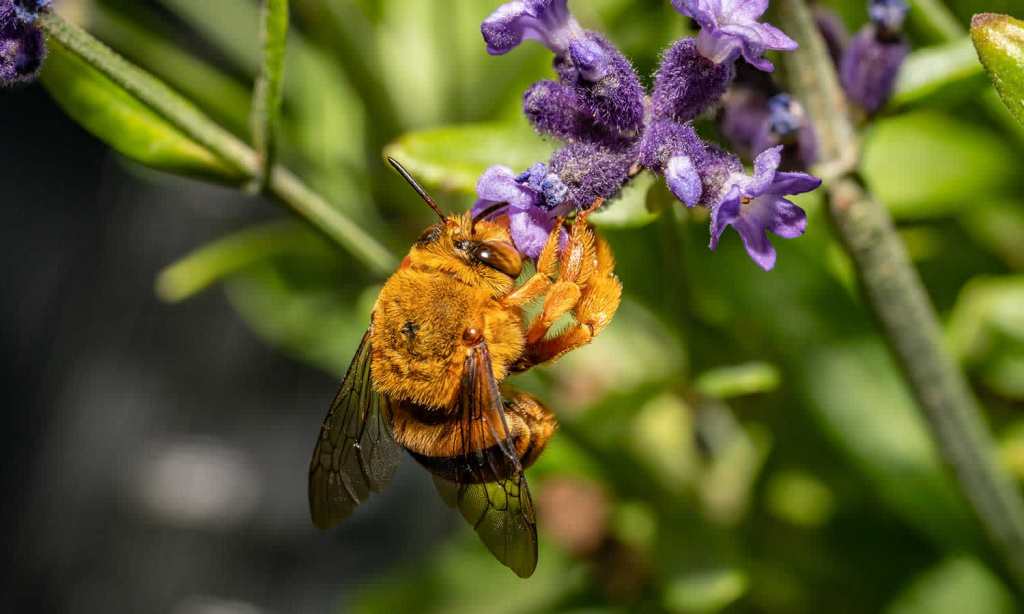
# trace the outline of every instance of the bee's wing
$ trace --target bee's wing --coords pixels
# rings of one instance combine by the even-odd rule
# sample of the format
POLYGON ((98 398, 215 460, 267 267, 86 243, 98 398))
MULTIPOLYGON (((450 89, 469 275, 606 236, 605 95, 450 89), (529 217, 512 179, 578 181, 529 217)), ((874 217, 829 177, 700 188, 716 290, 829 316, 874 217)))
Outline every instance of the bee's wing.
POLYGON ((392 438, 385 398, 374 391, 371 379, 371 346, 369 329, 364 337, 325 419, 311 460, 309 474, 309 503, 313 523, 320 528, 330 528, 351 514, 354 509, 367 498, 371 491, 379 492, 391 479, 400 457, 400 449, 392 438))
POLYGON ((460 461, 463 465, 458 472, 460 482, 453 482, 434 476, 435 485, 444 500, 452 507, 457 507, 495 557, 521 577, 529 577, 535 570, 538 557, 535 511, 526 480, 505 419, 502 399, 493 375, 486 343, 481 343, 468 352, 462 381, 459 424, 465 448, 460 461), (494 444, 481 449, 468 449, 475 442, 490 442, 494 444))

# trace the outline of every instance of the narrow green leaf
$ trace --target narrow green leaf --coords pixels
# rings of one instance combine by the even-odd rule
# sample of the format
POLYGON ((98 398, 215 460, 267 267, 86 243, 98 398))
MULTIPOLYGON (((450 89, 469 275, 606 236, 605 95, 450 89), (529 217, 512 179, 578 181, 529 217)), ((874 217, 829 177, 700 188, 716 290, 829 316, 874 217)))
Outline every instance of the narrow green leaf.
POLYGON ((89 26, 97 37, 190 99, 237 135, 248 134, 251 93, 238 81, 176 44, 169 33, 150 24, 159 17, 149 15, 145 7, 134 7, 133 11, 146 11, 146 15, 153 19, 131 19, 108 5, 100 3, 95 5, 90 12, 89 26))
POLYGON ((252 108, 252 124, 254 145, 260 161, 260 168, 257 178, 257 182, 261 190, 265 189, 269 181, 275 158, 275 137, 281 106, 286 45, 289 23, 289 0, 264 0, 262 15, 262 24, 263 60, 260 73, 255 86, 252 108))
POLYGON ((482 123, 456 125, 408 133, 387 147, 385 153, 400 161, 423 183, 446 190, 473 194, 479 176, 491 165, 500 163, 519 172, 537 162, 547 160, 553 149, 553 145, 542 140, 524 123, 482 123))
POLYGON ((979 58, 992 79, 1003 101, 1020 123, 1024 123, 1024 21, 1007 16, 988 13, 983 13, 972 18, 971 37, 977 50, 979 58))
POLYGON ((968 36, 954 42, 923 48, 914 52, 909 56, 901 69, 892 101, 893 106, 901 106, 917 103, 943 91, 954 88, 972 85, 974 82, 985 83, 981 76, 984 70, 977 60, 977 55, 968 36))
POLYGON ((242 179, 242 174, 210 151, 184 134, 124 89, 103 75, 65 47, 61 42, 50 37, 50 53, 40 78, 44 86, 63 109, 84 127, 123 155, 153 168, 175 173, 237 183, 242 179))
POLYGON ((770 392, 778 388, 781 378, 778 368, 771 364, 762 362, 751 362, 751 363, 717 368, 705 372, 696 378, 694 386, 701 394, 723 399, 746 395, 770 392))
POLYGON ((307 226, 294 221, 285 221, 256 226, 228 235, 203 246, 162 270, 157 278, 156 287, 158 297, 169 302, 178 302, 188 299, 226 277, 262 260, 272 257, 284 251, 314 244, 325 245, 307 226))

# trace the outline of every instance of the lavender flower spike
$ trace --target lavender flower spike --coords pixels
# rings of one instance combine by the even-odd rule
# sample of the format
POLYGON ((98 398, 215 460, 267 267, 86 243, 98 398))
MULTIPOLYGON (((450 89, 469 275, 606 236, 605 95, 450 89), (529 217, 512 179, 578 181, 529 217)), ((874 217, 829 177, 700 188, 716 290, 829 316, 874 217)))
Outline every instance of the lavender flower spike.
POLYGON ((756 20, 767 10, 769 0, 672 0, 673 6, 680 12, 694 19, 702 27, 697 39, 697 47, 702 55, 717 64, 734 61, 741 54, 748 63, 763 71, 769 72, 774 69, 772 63, 761 56, 768 50, 791 51, 797 48, 797 43, 780 30, 769 24, 761 23, 756 20))
MULTIPOLYGON (((574 40, 582 37, 584 32, 567 8, 567 0, 516 0, 502 5, 483 21, 481 29, 489 53, 493 55, 501 55, 510 51, 526 39, 538 40, 557 55, 565 54, 574 40)), ((585 56, 585 50, 580 49, 579 53, 585 56)))
POLYGON ((478 199, 472 209, 472 215, 477 216, 486 213, 489 220, 507 214, 513 241, 517 249, 525 256, 536 259, 539 255, 559 216, 566 212, 564 204, 568 190, 556 174, 548 172, 546 164, 538 164, 517 177, 509 168, 502 166, 491 166, 478 180, 477 189, 478 199))
POLYGON ((750 257, 764 270, 773 269, 776 259, 776 251, 767 238, 766 230, 784 238, 794 238, 803 234, 806 227, 806 213, 783 196, 808 192, 820 186, 821 180, 804 173, 778 172, 778 167, 781 161, 782 145, 763 151, 756 159, 754 175, 749 177, 742 173, 734 174, 726 183, 727 191, 725 197, 712 208, 710 249, 716 249, 721 236, 727 226, 733 226, 739 234, 750 257))
POLYGON ((27 82, 35 77, 46 55, 45 41, 42 33, 35 24, 39 12, 48 9, 50 5, 49 0, 0 0, 0 86, 27 82))

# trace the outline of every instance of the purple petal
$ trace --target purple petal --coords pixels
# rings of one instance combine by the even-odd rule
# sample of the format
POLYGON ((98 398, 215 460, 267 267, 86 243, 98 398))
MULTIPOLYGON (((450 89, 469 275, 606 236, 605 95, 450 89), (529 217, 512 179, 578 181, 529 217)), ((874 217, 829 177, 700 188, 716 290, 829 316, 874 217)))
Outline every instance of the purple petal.
POLYGON ((727 12, 738 17, 753 20, 763 15, 767 9, 769 4, 768 0, 730 0, 726 0, 727 8, 723 8, 723 12, 727 12))
POLYGON ((782 144, 774 147, 767 149, 756 156, 754 163, 754 174, 747 186, 745 186, 744 190, 748 196, 757 196, 768 191, 772 187, 776 177, 778 167, 781 162, 782 144))
POLYGON ((812 191, 820 187, 822 180, 806 173, 798 172, 777 172, 771 185, 766 191, 766 193, 781 195, 791 195, 800 194, 812 191))
POLYGON ((738 187, 733 187, 724 199, 717 205, 712 208, 709 249, 714 250, 716 249, 722 234, 727 227, 735 222, 739 217, 741 205, 741 193, 738 187))
POLYGON ((516 180, 516 175, 507 167, 497 165, 488 168, 478 180, 476 189, 478 198, 493 203, 506 202, 513 206, 524 208, 532 204, 534 199, 528 187, 521 186, 516 180))
POLYGON ((569 46, 570 56, 580 75, 587 81, 596 82, 604 78, 610 70, 610 58, 603 48, 596 41, 589 38, 581 38, 572 41, 569 46))
POLYGON ((700 176, 694 166, 689 156, 683 155, 676 155, 670 159, 666 166, 665 173, 666 182, 674 195, 689 207, 694 206, 699 203, 703 190, 700 176))
POLYGON ((510 209, 509 214, 511 235, 516 248, 525 256, 536 259, 542 250, 549 236, 555 222, 544 210, 537 208, 529 208, 524 210, 510 209))
POLYGON ((481 31, 489 53, 499 55, 506 53, 517 46, 525 39, 539 40, 555 53, 565 53, 570 41, 582 32, 568 10, 566 0, 516 0, 502 5, 481 23, 481 31))
POLYGON ((773 269, 776 259, 776 251, 768 239, 763 227, 742 217, 732 224, 740 235, 749 256, 763 269, 767 271, 773 269))
POLYGON ((788 200, 779 198, 774 202, 774 215, 766 229, 783 238, 792 239, 803 235, 806 230, 807 216, 803 209, 788 200))

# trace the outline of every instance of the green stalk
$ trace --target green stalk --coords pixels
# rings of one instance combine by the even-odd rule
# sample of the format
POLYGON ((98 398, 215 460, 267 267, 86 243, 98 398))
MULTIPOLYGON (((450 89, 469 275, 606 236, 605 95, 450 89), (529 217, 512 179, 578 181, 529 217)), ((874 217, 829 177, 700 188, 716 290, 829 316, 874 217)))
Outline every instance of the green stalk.
POLYGON ((994 444, 979 406, 962 372, 943 346, 943 336, 938 317, 898 235, 889 211, 874 199, 861 184, 856 173, 857 147, 851 122, 831 60, 804 0, 779 0, 777 7, 783 29, 797 40, 801 48, 785 57, 793 91, 805 104, 818 132, 829 188, 829 213, 839 238, 855 265, 865 299, 877 318, 883 334, 923 414, 942 458, 952 469, 962 493, 973 508, 982 527, 1018 589, 1024 591, 1024 502, 1010 479, 996 461, 994 444))
MULTIPOLYGON (((260 158, 254 150, 209 118, 192 104, 155 77, 129 62, 77 26, 66 21, 53 11, 40 16, 39 24, 46 33, 153 110, 186 135, 250 177, 257 177, 260 170, 260 158)), ((269 191, 278 201, 309 222, 333 241, 346 249, 378 274, 388 274, 398 262, 388 250, 284 167, 276 164, 270 177, 269 191)))
POLYGON ((282 98, 286 43, 289 24, 289 0, 264 0, 261 17, 261 34, 263 46, 263 60, 253 93, 252 116, 253 141, 260 164, 259 171, 256 178, 259 191, 267 191, 274 164, 275 152, 275 134, 280 112, 282 98))

